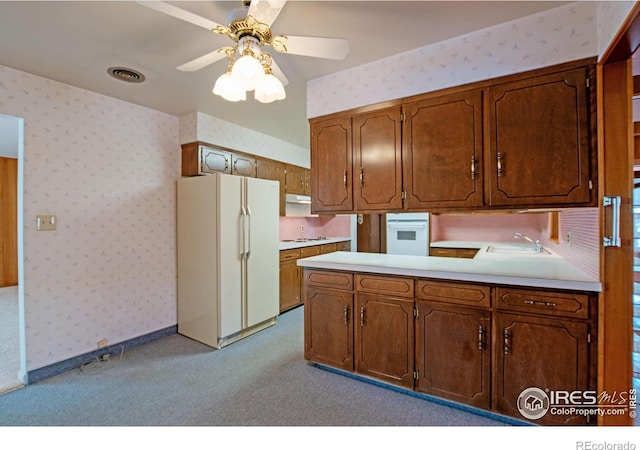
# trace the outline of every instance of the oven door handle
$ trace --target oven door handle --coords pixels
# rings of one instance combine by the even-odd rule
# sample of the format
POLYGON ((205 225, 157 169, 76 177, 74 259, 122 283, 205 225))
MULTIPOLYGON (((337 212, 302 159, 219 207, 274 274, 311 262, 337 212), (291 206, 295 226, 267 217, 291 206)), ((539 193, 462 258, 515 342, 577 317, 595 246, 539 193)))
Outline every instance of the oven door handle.
POLYGON ((415 225, 407 224, 398 225, 394 224, 388 224, 389 229, 390 228, 394 228, 398 229, 400 228, 421 229, 426 228, 426 225, 424 224, 419 224, 415 225))

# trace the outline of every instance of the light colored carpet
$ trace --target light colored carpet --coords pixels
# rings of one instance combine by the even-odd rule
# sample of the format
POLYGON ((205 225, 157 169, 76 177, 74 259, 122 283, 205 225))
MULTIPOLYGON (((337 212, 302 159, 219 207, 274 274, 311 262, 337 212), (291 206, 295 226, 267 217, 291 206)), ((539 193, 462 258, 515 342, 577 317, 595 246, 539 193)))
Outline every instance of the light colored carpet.
POLYGON ((0 426, 52 425, 95 426, 109 425, 162 426, 226 425, 283 426, 446 426, 505 426, 502 422, 428 401, 320 369, 307 363, 303 357, 303 308, 299 307, 280 316, 278 324, 217 351, 180 335, 173 335, 126 351, 122 357, 114 355, 109 363, 97 363, 56 376, 0 396, 0 426))
POLYGON ((17 286, 0 288, 0 392, 10 389, 19 384, 18 373, 20 368, 19 359, 19 333, 18 290, 17 286))

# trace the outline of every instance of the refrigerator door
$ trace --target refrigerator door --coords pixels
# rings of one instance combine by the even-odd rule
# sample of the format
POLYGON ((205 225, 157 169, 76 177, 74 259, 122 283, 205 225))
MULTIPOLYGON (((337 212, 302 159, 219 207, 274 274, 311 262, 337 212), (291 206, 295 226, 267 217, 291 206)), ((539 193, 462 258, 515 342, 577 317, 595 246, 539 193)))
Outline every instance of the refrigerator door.
POLYGON ((219 337, 224 338, 242 330, 243 326, 242 302, 243 292, 242 274, 243 270, 243 234, 244 220, 242 212, 243 184, 243 177, 223 174, 215 174, 218 180, 217 237, 219 250, 216 255, 218 271, 208 274, 213 278, 218 277, 218 288, 219 310, 218 318, 219 337))
POLYGON ((246 198, 246 205, 249 227, 247 231, 246 254, 246 298, 244 316, 245 326, 249 327, 275 317, 279 314, 279 183, 275 181, 251 178, 245 178, 246 198))

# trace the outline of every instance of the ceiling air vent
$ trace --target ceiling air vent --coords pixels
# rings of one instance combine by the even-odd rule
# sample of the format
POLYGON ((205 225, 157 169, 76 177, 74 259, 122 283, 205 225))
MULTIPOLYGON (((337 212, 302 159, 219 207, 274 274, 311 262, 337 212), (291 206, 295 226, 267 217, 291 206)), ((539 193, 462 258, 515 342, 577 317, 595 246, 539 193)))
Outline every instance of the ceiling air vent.
POLYGON ((145 76, 141 73, 129 68, 121 67, 112 67, 108 69, 109 75, 119 80, 132 83, 140 83, 145 80, 145 76))

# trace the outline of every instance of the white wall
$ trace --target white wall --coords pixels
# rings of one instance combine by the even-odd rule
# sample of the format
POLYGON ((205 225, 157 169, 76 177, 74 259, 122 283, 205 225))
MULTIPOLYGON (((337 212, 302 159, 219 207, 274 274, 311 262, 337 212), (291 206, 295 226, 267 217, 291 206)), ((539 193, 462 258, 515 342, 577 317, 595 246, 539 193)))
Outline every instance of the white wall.
POLYGON ((255 155, 277 160, 307 168, 311 167, 309 150, 256 131, 247 129, 218 118, 199 112, 194 112, 180 117, 180 143, 182 144, 196 141, 200 141, 255 155))
POLYGON ((19 119, 5 115, 0 114, 0 157, 14 158, 18 158, 18 147, 19 125, 19 119))
POLYGON ((104 338, 115 343, 175 325, 176 313, 175 182, 180 172, 180 156, 178 140, 178 118, 125 102, 0 66, 0 113, 24 118, 24 275, 27 370, 33 370, 96 349, 98 340, 104 338), (58 214, 58 232, 37 232, 34 227, 36 214, 58 214))
POLYGON ((598 49, 596 34, 596 2, 585 1, 571 4, 454 38, 321 78, 309 81, 307 87, 307 116, 311 118, 366 105, 437 90, 588 57, 596 56, 598 49))

